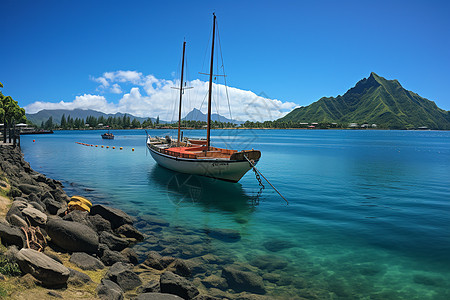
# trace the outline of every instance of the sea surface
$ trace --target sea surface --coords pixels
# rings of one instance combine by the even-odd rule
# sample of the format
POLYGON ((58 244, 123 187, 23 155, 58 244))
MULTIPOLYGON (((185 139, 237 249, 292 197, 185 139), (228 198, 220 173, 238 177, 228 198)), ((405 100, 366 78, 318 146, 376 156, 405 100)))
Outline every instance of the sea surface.
MULTIPOLYGON (((438 131, 326 130, 212 130, 212 145, 243 149, 253 148, 261 150, 262 157, 257 167, 288 200, 289 205, 264 181, 265 189, 261 190, 253 172, 249 171, 237 184, 175 173, 158 166, 147 151, 145 145, 146 133, 142 130, 115 130, 115 140, 101 140, 101 131, 57 131, 51 135, 22 136, 22 151, 34 169, 63 182, 69 195, 82 194, 99 203, 115 206, 138 218, 148 215, 170 222, 159 235, 176 254, 187 257, 209 252, 220 258, 211 274, 220 276, 220 264, 234 264, 263 276, 268 296, 281 299, 293 299, 301 297, 311 299, 450 299, 450 132, 438 131), (230 229, 240 234, 240 239, 225 240, 208 236, 206 232, 218 229, 230 229), (183 236, 192 241, 190 252, 183 248, 183 236), (87 143, 95 146, 83 146, 75 142, 87 143), (195 239, 200 242, 195 249, 195 239)), ((173 130, 149 130, 150 135, 177 135, 173 130)), ((184 136, 205 137, 203 130, 185 130, 184 136)), ((152 247, 143 242, 135 247, 141 256, 152 247)))

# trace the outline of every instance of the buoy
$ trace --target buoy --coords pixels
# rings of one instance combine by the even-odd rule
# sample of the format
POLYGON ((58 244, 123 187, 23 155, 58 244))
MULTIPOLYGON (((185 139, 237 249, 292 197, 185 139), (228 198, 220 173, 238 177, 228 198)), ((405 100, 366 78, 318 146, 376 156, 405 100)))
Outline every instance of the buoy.
POLYGON ((106 146, 107 150, 109 147, 110 146, 106 146))
POLYGON ((136 149, 132 148, 132 152, 133 151, 136 149))
POLYGON ((95 147, 98 147, 98 145, 95 145, 95 147))
POLYGON ((123 147, 120 147, 120 150, 123 150, 123 147))
POLYGON ((35 142, 35 140, 32 141, 35 142))
POLYGON ((101 147, 102 148, 104 148, 103 144, 101 147))
POLYGON ((112 148, 113 149, 115 149, 114 145, 112 148))

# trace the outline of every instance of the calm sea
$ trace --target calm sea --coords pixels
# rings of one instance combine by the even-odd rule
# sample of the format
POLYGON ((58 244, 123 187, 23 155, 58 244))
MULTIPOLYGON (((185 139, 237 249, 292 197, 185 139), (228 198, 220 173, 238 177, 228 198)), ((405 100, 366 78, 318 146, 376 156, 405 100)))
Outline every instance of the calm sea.
MULTIPOLYGON (((250 171, 236 184, 178 174, 158 166, 147 152, 145 145, 145 132, 141 130, 117 130, 115 141, 101 140, 100 131, 58 131, 51 135, 22 136, 22 148, 26 159, 34 169, 63 182, 69 194, 83 194, 98 203, 106 203, 122 209, 135 216, 154 215, 171 223, 164 236, 177 235, 171 228, 183 228, 202 239, 212 253, 227 261, 242 265, 262 275, 269 295, 282 298, 341 299, 450 299, 450 132, 431 131, 327 130, 213 130, 213 145, 238 149, 253 148, 261 150, 262 157, 257 167, 280 191, 289 201, 288 205, 265 183, 266 188, 261 191, 254 174, 250 171), (242 235, 239 241, 223 241, 205 237, 204 229, 234 229, 242 235), (99 147, 82 146, 75 142, 93 144, 99 147)), ((204 137, 205 131, 185 131, 183 135, 191 137, 204 137)), ((175 131, 149 130, 150 135, 176 135, 175 131)))

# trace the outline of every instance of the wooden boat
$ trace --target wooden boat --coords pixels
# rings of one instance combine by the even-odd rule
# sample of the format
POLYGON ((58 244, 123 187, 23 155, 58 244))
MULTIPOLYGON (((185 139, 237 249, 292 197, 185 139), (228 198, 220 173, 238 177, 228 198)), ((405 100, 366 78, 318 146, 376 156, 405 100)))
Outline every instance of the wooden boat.
POLYGON ((201 139, 180 141, 181 119, 181 108, 183 91, 184 59, 186 42, 183 43, 183 51, 181 73, 179 104, 178 137, 176 142, 172 141, 169 137, 162 138, 148 136, 146 144, 154 160, 160 165, 168 169, 179 172, 189 174, 205 176, 227 181, 238 182, 259 160, 261 156, 261 152, 253 149, 241 151, 212 147, 210 142, 211 116, 212 86, 216 17, 213 13, 213 31, 211 57, 209 80, 208 103, 207 135, 205 140, 201 139))

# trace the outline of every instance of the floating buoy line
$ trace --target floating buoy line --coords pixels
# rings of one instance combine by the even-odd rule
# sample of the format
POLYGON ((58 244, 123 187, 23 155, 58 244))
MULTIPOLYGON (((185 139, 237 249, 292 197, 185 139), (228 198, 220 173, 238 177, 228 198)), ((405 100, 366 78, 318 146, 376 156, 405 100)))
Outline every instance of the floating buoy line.
MULTIPOLYGON (((87 144, 88 143, 74 142, 77 144, 90 147, 99 147, 99 145, 87 144)), ((109 146, 100 145, 101 148, 105 148, 108 149, 111 147, 109 146)), ((120 150, 121 150, 125 149, 122 147, 118 147, 119 151, 120 150)), ((114 146, 113 146, 110 148, 114 149, 118 148, 114 146)), ((132 148, 131 151, 133 151, 136 149, 132 148)))

